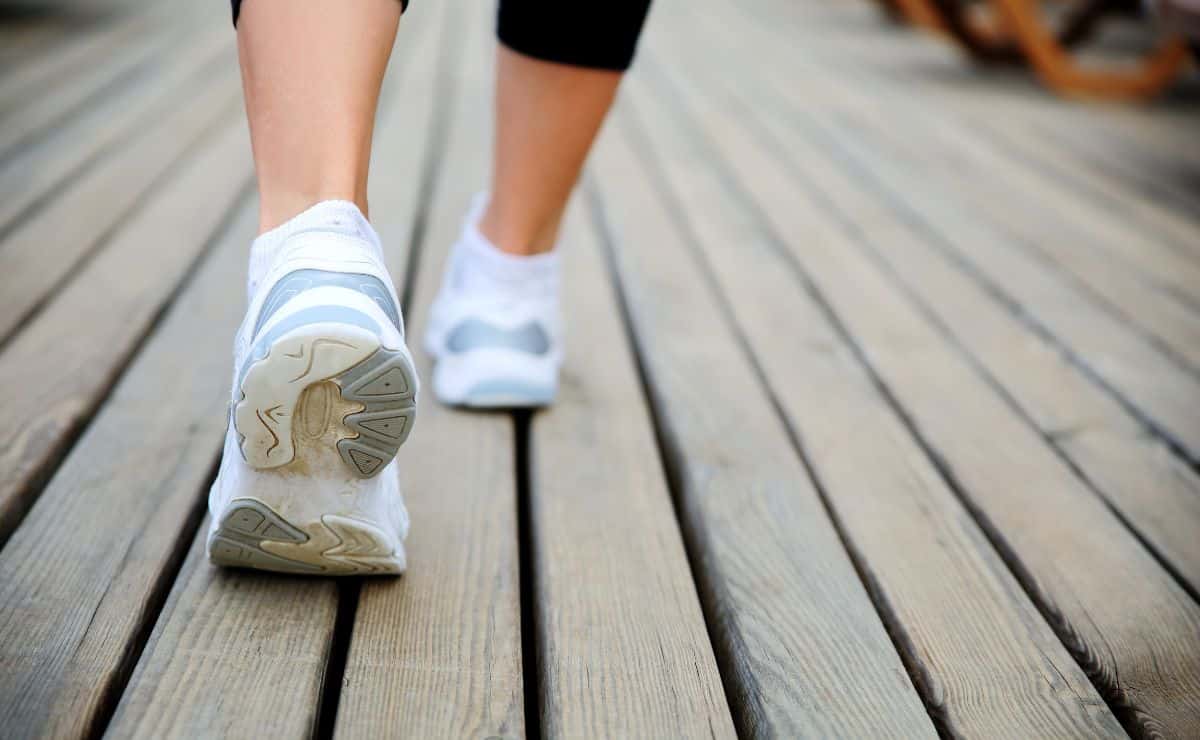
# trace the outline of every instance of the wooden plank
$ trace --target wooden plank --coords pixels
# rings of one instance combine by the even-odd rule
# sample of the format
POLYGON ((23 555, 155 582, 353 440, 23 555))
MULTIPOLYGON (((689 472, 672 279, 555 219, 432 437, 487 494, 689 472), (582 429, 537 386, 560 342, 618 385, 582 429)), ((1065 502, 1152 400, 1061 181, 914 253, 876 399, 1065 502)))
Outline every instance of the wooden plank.
MULTIPOLYGON (((40 61, 61 50, 60 45, 78 35, 76 25, 54 14, 9 18, 6 23, 0 26, 0 91, 9 89, 8 81, 29 65, 30 59, 40 61)), ((4 97, 0 94, 0 112, 4 107, 4 97)))
POLYGON ((1003 388, 1052 445, 1067 457, 1171 568, 1192 594, 1200 594, 1200 543, 1194 535, 1200 525, 1200 478, 1187 463, 1174 455, 1119 404, 1087 379, 1077 367, 974 283, 960 276, 951 262, 883 202, 868 193, 850 171, 843 171, 830 160, 836 156, 836 142, 806 135, 776 119, 763 117, 758 134, 774 141, 778 148, 785 140, 793 171, 799 173, 832 203, 845 222, 853 224, 860 244, 889 268, 915 303, 979 362, 993 384, 1003 388))
POLYGON ((142 137, 160 123, 161 119, 173 117, 178 107, 195 105, 191 99, 234 64, 234 36, 225 28, 199 34, 176 47, 170 57, 140 84, 125 86, 94 102, 29 146, 21 148, 4 159, 0 171, 0 234, 13 229, 18 221, 32 217, 47 200, 58 197, 57 189, 67 190, 79 179, 87 177, 85 170, 106 155, 127 155, 143 144, 142 137))
MULTIPOLYGON (((1138 229, 1027 165, 1028 160, 1013 160, 978 129, 1013 129, 1008 102, 949 92, 911 75, 905 78, 930 94, 918 96, 853 65, 841 65, 839 77, 853 77, 855 85, 832 84, 823 60, 817 64, 811 58, 782 43, 774 43, 766 51, 806 80, 805 99, 818 87, 829 105, 858 112, 873 121, 883 114, 892 112, 897 129, 888 126, 886 132, 899 148, 911 148, 925 166, 921 174, 959 174, 976 170, 987 172, 987 177, 974 177, 970 189, 956 188, 954 194, 970 195, 979 208, 993 210, 1012 230, 1031 229, 1046 236, 1046 229, 1071 229, 1067 235, 1057 231, 1058 240, 1040 238, 1037 245, 1086 280, 1089 265, 1082 255, 1091 255, 1090 263, 1108 264, 1115 260, 1127 269, 1190 295, 1200 294, 1200 267, 1195 254, 1182 254, 1163 244, 1152 231, 1138 229), (954 111, 967 106, 988 113, 970 118, 970 125, 954 111), (1013 218, 1013 209, 1019 208, 1023 218, 1013 218), (1079 252, 1080 245, 1092 248, 1087 253, 1079 252), (945 137, 931 137, 931 128, 945 137), (999 206, 1008 206, 1008 213, 1002 213, 999 206), (1083 244, 1072 245, 1068 237, 1083 244)), ((1073 128, 1074 137, 1080 138, 1097 128, 1085 119, 1073 128)), ((1024 131, 1020 139, 1037 141, 1035 132, 1024 131)), ((847 126, 855 121, 847 115, 847 126)), ((1189 237, 1195 242, 1195 228, 1189 237)))
MULTIPOLYGON (((1200 311, 1196 310, 1200 272, 1200 263, 1166 245, 1155 234, 1129 226, 1124 218, 1033 172, 1027 161, 1010 159, 961 122, 944 115, 942 106, 914 105, 906 95, 897 95, 895 88, 877 84, 830 84, 826 75, 817 70, 805 75, 805 105, 818 89, 839 109, 839 126, 861 128, 860 136, 878 141, 912 178, 918 174, 948 205, 986 215, 996 233, 1005 237, 1012 248, 1029 254, 1032 259, 1053 264, 1101 309, 1124 321, 1131 321, 1156 344, 1195 372, 1200 372, 1200 311), (873 125, 887 114, 889 127, 873 125)), ((1200 243, 1199 228, 1193 230, 1192 238, 1200 243)))
MULTIPOLYGON (((1133 228, 1194 262, 1200 258, 1200 246, 1195 237, 1200 224, 1195 217, 1169 200, 1149 193, 1119 168, 1106 167, 1076 143, 1096 142, 1104 150, 1119 148, 1136 157, 1129 141, 1115 141, 1089 120, 1066 126, 1045 127, 1025 118, 999 114, 995 101, 930 86, 929 92, 937 98, 936 109, 941 117, 954 119, 960 127, 967 127, 994 148, 1064 190, 1073 192, 1133 228), (1070 135, 1063 137, 1058 128, 1069 128, 1070 135)), ((1152 159, 1138 159, 1137 174, 1150 177, 1170 170, 1152 159)))
POLYGON ((892 81, 915 96, 948 95, 1006 108, 1000 123, 1037 122, 1041 136, 1052 134, 1082 145, 1090 137, 1097 148, 1118 158, 1133 150, 1157 150, 1169 161, 1200 163, 1200 151, 1193 145, 1196 115, 1184 96, 1157 101, 1154 106, 1118 105, 1084 105, 1047 96, 1025 77, 1002 73, 986 74, 977 67, 965 66, 953 50, 914 34, 898 34, 881 27, 868 8, 859 3, 797 3, 784 0, 764 0, 744 19, 795 47, 796 32, 805 33, 805 56, 826 59, 839 69, 855 68, 892 81))
MULTIPOLYGON (((425 192, 426 182, 438 169, 438 158, 444 154, 444 137, 437 118, 445 101, 453 95, 452 79, 441 88, 439 73, 449 76, 447 62, 453 52, 445 50, 443 34, 448 34, 449 14, 444 3, 425 10, 416 5, 403 16, 388 73, 381 93, 381 106, 386 110, 375 127, 368 190, 371 223, 380 235, 384 246, 386 264, 403 302, 411 297, 404 294, 414 254, 418 225, 425 217, 429 193, 425 192)), ((409 346, 415 349, 416 334, 409 336, 409 346)))
MULTIPOLYGON (((1126 737, 1120 725, 1019 585, 860 363, 853 346, 805 290, 791 265, 763 230, 752 207, 743 206, 712 165, 708 147, 683 133, 688 115, 708 118, 717 114, 691 97, 688 110, 673 109, 671 92, 634 84, 629 102, 637 104, 637 116, 626 107, 626 130, 643 129, 634 151, 657 164, 689 228, 690 240, 699 247, 803 448, 855 556, 897 640, 942 733, 956 737, 1126 737)), ((822 232, 834 249, 857 249, 846 238, 822 232)))
POLYGON ((42 22, 51 27, 59 26, 58 33, 66 37, 51 54, 43 54, 6 68, 4 76, 0 78, 0 120, 9 113, 58 85, 68 82, 82 69, 98 66, 116 49, 138 35, 144 35, 154 20, 154 14, 144 12, 144 5, 141 12, 122 13, 110 22, 95 20, 81 24, 78 20, 52 15, 42 22))
POLYGON ((114 377, 229 210, 229 204, 243 196, 251 174, 251 159, 243 122, 237 119, 222 126, 189 157, 177 173, 116 233, 107 248, 88 263, 45 311, 4 349, 0 357, 0 541, 6 538, 28 507, 41 482, 48 476, 62 451, 113 382, 114 377))
POLYGON ((338 593, 334 579, 313 579, 217 568, 208 563, 204 548, 209 521, 206 517, 146 651, 154 658, 142 661, 107 732, 109 736, 127 738, 263 737, 280 738, 310 738, 316 728, 327 663, 334 638, 338 593))
MULTIPOLYGON (((1200 213, 1200 202, 1187 189, 1187 174, 1200 160, 1192 151, 1196 116, 1186 105, 1176 106, 1162 100, 1152 108, 1133 106, 1084 106, 1064 102, 1012 86, 994 77, 980 79, 977 72, 964 70, 958 60, 939 52, 936 72, 930 59, 938 49, 911 37, 880 33, 877 24, 853 4, 817 6, 775 2, 761 6, 750 20, 758 21, 761 29, 777 35, 782 42, 799 27, 823 26, 823 33, 809 35, 802 58, 836 64, 839 70, 856 72, 856 90, 866 84, 882 92, 892 91, 892 99, 929 104, 945 117, 959 110, 976 112, 970 120, 972 129, 1008 139, 1015 149, 1044 143, 1079 169, 1073 183, 1077 188, 1116 184, 1119 175, 1124 194, 1109 201, 1117 213, 1140 203, 1160 201, 1192 213, 1193 218, 1200 213), (884 86, 870 84, 885 80, 884 86)), ((1155 218, 1144 222, 1148 230, 1162 232, 1163 209, 1159 208, 1155 218)), ((1176 240, 1173 246, 1183 252, 1198 253, 1200 245, 1176 240)))
MULTIPOLYGON (((979 95, 975 86, 962 91, 909 73, 901 85, 864 65, 840 64, 839 70, 852 70, 854 84, 831 84, 822 62, 814 65, 807 47, 804 55, 787 54, 791 69, 811 69, 798 104, 808 108, 820 88, 823 108, 850 108, 838 125, 864 125, 889 141, 889 149, 905 151, 906 165, 925 179, 955 181, 940 194, 990 214, 994 228, 1010 237, 1010 244, 1037 259, 1055 261, 1093 302, 1122 321, 1133 321, 1147 338, 1195 374, 1200 365, 1200 304, 1195 288, 1200 278, 1200 225, 1147 200, 1129 187, 1113 187, 1112 175, 1099 175, 1049 140, 1041 128, 1034 129, 1026 116, 1014 115, 1009 100, 979 95), (870 125, 885 116, 892 125, 883 128, 870 125), (908 115, 894 115, 902 108, 908 115)), ((1095 138, 1097 119, 1106 119, 1110 111, 1100 110, 1088 118, 1071 122, 1072 139, 1095 138)), ((1128 149, 1131 142, 1107 141, 1107 148, 1128 149)), ((1058 129, 1069 111, 1061 108, 1041 111, 1059 114, 1058 129)), ((797 99, 799 87, 792 85, 787 93, 797 99)))
POLYGON ((254 233, 256 213, 251 202, 221 239, 117 387, 0 555, 0 713, 13 736, 83 736, 102 729, 191 537, 227 417, 229 338, 241 317, 245 244, 254 233))
POLYGON ((146 72, 160 55, 164 54, 195 29, 183 21, 188 15, 190 6, 185 5, 178 11, 182 14, 170 25, 152 22, 149 17, 139 25, 140 32, 130 33, 128 38, 117 37, 109 40, 105 53, 100 56, 98 63, 83 68, 76 74, 70 74, 64 83, 53 87, 49 93, 35 87, 29 91, 34 97, 24 100, 4 117, 0 133, 0 158, 8 156, 20 146, 26 146, 68 117, 89 100, 122 84, 127 84, 146 72))
MULTIPOLYGON (((73 269, 93 251, 105 248, 106 239, 175 165, 222 121, 226 121, 235 110, 240 92, 232 55, 229 64, 194 89, 161 118, 69 184, 48 203, 0 241, 0 271, 7 285, 0 297, 0 342, 25 326, 31 313, 69 282, 73 269)), ((220 45, 232 53, 227 44, 220 45)))
MULTIPOLYGON (((1104 130, 1105 136, 1074 137, 1045 121, 1037 128, 1039 135, 1056 146, 1071 153, 1097 173, 1119 180, 1144 197, 1188 216, 1193 222, 1200 218, 1200 200, 1189 180, 1189 175, 1200 163, 1190 152, 1190 144, 1186 138, 1181 142, 1174 137, 1161 136, 1152 124, 1158 123, 1162 113, 1156 109, 1157 116, 1130 120, 1143 128, 1123 137, 1104 130)), ((1192 251, 1200 251, 1200 247, 1191 244, 1192 251)), ((1105 122, 1097 122, 1098 129, 1105 122)), ((1194 130, 1194 116, 1191 122, 1194 130)))
MULTIPOLYGON (((1014 164, 981 147, 959 149, 965 156, 956 168, 931 166, 929 141, 911 135, 899 140, 895 130, 885 132, 871 125, 871 116, 864 111, 865 118, 855 122, 843 118, 847 125, 862 126, 864 139, 888 140, 881 148, 891 149, 901 167, 921 170, 946 197, 946 202, 982 214, 1016 248, 1049 265, 1077 286, 1100 309, 1130 323, 1195 374, 1200 371, 1200 264, 1165 245, 1152 234, 1128 226, 1117 216, 1110 216, 1100 204, 1080 202, 1044 186, 1039 179, 1022 176, 1029 164, 1021 162, 1014 164), (1014 210, 1024 214, 1018 219, 1011 218, 1014 210)), ((941 133, 939 149, 955 139, 955 134, 922 120, 916 124, 941 133)), ((1200 241, 1200 228, 1193 235, 1200 241)))
MULTIPOLYGON (((1002 234, 946 203, 947 193, 925 180, 916 180, 863 137, 841 135, 847 155, 859 161, 866 183, 888 194, 907 219, 922 223, 929 239, 954 257, 963 269, 1069 355, 1097 381, 1154 430, 1182 450, 1193 464, 1200 459, 1200 416, 1195 399, 1200 399, 1200 378, 1162 351, 1155 343, 1113 315, 1097 310, 1091 300, 1070 280, 1045 268, 1040 261, 1011 248, 1002 234)), ((817 108, 809 110, 788 85, 780 84, 780 102, 789 106, 792 115, 827 121, 831 132, 839 128, 841 123, 817 108)))
POLYGON ((863 138, 843 136, 844 151, 869 173, 867 181, 891 195, 909 215, 922 225, 926 238, 953 255, 963 270, 1065 351, 1101 383, 1141 415, 1158 432, 1185 451, 1192 461, 1200 460, 1200 415, 1196 401, 1200 398, 1200 378, 1119 318, 1098 309, 1076 285, 1028 256, 1009 248, 1003 236, 947 204, 939 190, 925 183, 915 186, 907 173, 888 160, 886 155, 863 138))
POLYGON ((531 420, 529 491, 542 731, 544 737, 734 737, 734 729, 676 520, 648 412, 597 239, 582 208, 576 208, 565 219, 563 238, 565 312, 571 329, 559 395, 554 406, 531 420))
MULTIPOLYGON (((1038 169, 1045 178, 1056 180, 1136 228, 1141 229, 1181 255, 1195 261, 1200 260, 1200 245, 1195 236, 1200 227, 1200 219, 1166 199, 1155 197, 1122 175, 1102 165, 1098 166, 1089 158, 1036 131, 1029 135, 1006 130, 988 128, 985 133, 998 147, 1012 152, 1029 166, 1038 169)), ((1143 173, 1153 177, 1155 173, 1170 174, 1170 168, 1154 168, 1152 161, 1139 166, 1143 173)))
MULTIPOLYGON (((410 569, 401 579, 369 581, 363 585, 348 654, 335 734, 340 737, 519 737, 525 734, 521 653, 514 434, 509 415, 461 413, 439 406, 427 388, 421 393, 418 429, 401 452, 402 481, 414 525, 406 544, 410 569)), ((445 153, 437 159, 440 171, 422 245, 415 294, 416 311, 410 315, 410 344, 418 345, 425 324, 426 308, 439 284, 441 266, 465 212, 471 191, 482 183, 487 161, 485 138, 489 97, 485 77, 491 69, 484 56, 488 17, 475 2, 454 6, 446 34, 436 42, 453 62, 454 98, 449 121, 435 120, 434 127, 449 127, 445 153)), ((447 95, 446 86, 433 76, 435 65, 427 64, 426 75, 407 99, 447 95)), ((429 378, 429 361, 421 356, 418 365, 423 378, 429 378)))
MULTIPOLYGON (((204 559, 207 523, 196 534, 188 564, 181 573, 109 730, 118 737, 242 737, 269 734, 273 737, 310 737, 331 707, 322 704, 340 600, 344 596, 330 579, 291 578, 213 568, 204 559)), ((425 153, 430 133, 428 112, 432 96, 410 96, 417 75, 432 63, 434 43, 423 34, 400 33, 392 62, 393 74, 385 84, 386 108, 381 112, 373 161, 381 167, 425 153), (413 97, 412 106, 395 103, 396 96, 413 97)), ((385 176, 372 181, 372 197, 381 205, 380 214, 412 213, 417 207, 417 193, 406 181, 416 179, 411 171, 407 177, 385 176)), ((394 279, 403 283, 409 235, 383 234, 394 279)), ((245 247, 254 233, 252 225, 238 242, 236 272, 227 282, 233 296, 230 302, 240 310, 245 247)), ((227 398, 228 385, 221 385, 221 399, 227 398)), ((218 352, 226 363, 229 354, 218 352)), ((218 375, 227 384, 228 374, 218 375)))
POLYGON ((619 279, 679 496, 684 528, 718 656, 740 735, 881 736, 917 737, 935 734, 931 723, 766 393, 657 193, 650 185, 639 159, 611 132, 602 136, 594 161, 596 186, 619 279))
MULTIPOLYGON (((1150 556, 1109 509, 971 367, 864 256, 820 234, 831 226, 824 211, 799 197, 775 165, 779 153, 768 151, 729 124, 708 133, 743 189, 760 204, 760 212, 857 343, 865 359, 895 399, 986 532, 1053 627, 1125 723, 1136 732, 1186 736, 1200 719, 1200 664, 1194 643, 1200 628, 1200 607, 1150 556)), ((755 98, 760 106, 781 93, 774 84, 755 98)))
MULTIPOLYGON (((1183 303, 1154 296, 1122 276, 1114 264, 1071 246, 1060 246, 1071 240, 1046 234, 1040 247, 1053 249, 1075 263, 1073 269, 1112 296, 1115 281, 1120 281, 1121 307, 1142 314, 1141 326, 1152 327, 1158 338, 1125 326, 1122 311, 1099 311, 1087 288, 1044 268, 1044 259, 1024 254, 994 228, 981 229, 967 218, 960 204, 954 204, 955 193, 989 186, 961 183, 943 188, 929 182, 931 144, 920 159, 898 164, 891 148, 878 144, 871 147, 865 133, 844 140, 859 146, 859 159, 873 163, 864 186, 881 179, 876 170, 888 175, 879 185, 910 205, 902 206, 907 218, 925 219, 930 229, 947 235, 941 242, 961 253, 961 263, 1016 307, 1019 301, 1039 331, 1052 332, 1091 373, 1096 373, 1125 402, 1139 409, 1138 413, 1195 460, 1194 437, 1198 417, 1177 399, 1198 396, 1195 360, 1200 360, 1198 314, 1183 303), (985 275, 1003 275, 1010 278, 1002 286, 985 275), (919 172, 921 187, 912 186, 919 172)), ((908 107, 898 100, 894 104, 877 89, 857 83, 832 85, 815 69, 800 95, 795 85, 780 85, 779 101, 796 115, 821 118, 832 128, 847 128, 847 116, 828 116, 810 105, 810 97, 819 89, 836 99, 832 106, 862 107, 857 98, 874 101, 883 96, 889 111, 908 107)), ((938 147, 949 137, 949 126, 938 126, 931 119, 924 121, 925 136, 936 130, 938 147)), ((893 115, 894 127, 907 128, 913 140, 919 137, 917 128, 902 121, 905 116, 893 115)), ((880 119, 882 109, 871 103, 861 124, 880 119)), ((1164 272, 1186 273, 1184 260, 1162 265, 1164 272)), ((1019 209, 1009 200, 996 199, 996 211, 1019 209)), ((1077 209, 1048 218, 1058 225, 1077 209)), ((1147 260, 1163 258, 1148 253, 1147 260)), ((948 167, 963 167, 957 160, 948 167)))

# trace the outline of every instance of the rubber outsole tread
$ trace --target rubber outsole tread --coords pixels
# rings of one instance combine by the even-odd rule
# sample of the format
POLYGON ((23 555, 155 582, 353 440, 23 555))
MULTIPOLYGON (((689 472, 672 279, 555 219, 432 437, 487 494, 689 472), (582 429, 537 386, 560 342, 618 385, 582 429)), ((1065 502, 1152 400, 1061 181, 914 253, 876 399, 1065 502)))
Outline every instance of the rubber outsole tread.
POLYGON ((367 478, 377 473, 394 457, 411 432, 416 412, 415 396, 416 386, 415 371, 406 352, 381 347, 369 358, 331 379, 339 386, 343 400, 361 403, 365 409, 345 416, 342 421, 346 427, 357 433, 356 437, 338 440, 337 450, 346 464, 358 477, 367 478))
MULTIPOLYGON (((324 344, 352 345, 320 336, 305 341, 296 354, 282 353, 287 357, 308 357, 308 366, 295 378, 287 377, 287 382, 307 381, 304 387, 330 380, 337 388, 342 400, 363 407, 338 420, 352 436, 336 440, 336 449, 343 462, 357 478, 369 478, 379 473, 396 454, 409 435, 415 420, 417 380, 414 365, 406 350, 380 346, 365 358, 334 375, 307 378, 318 347, 324 344)), ((290 432, 280 429, 278 435, 271 422, 278 422, 277 414, 293 414, 290 400, 284 399, 284 410, 269 395, 250 398, 246 383, 259 366, 270 361, 282 342, 293 341, 293 333, 278 339, 265 356, 254 363, 244 378, 237 410, 241 414, 242 404, 249 404, 262 429, 257 431, 261 440, 263 430, 269 435, 267 454, 280 447, 281 439, 291 443, 291 448, 283 447, 291 456, 266 468, 278 467, 294 460, 296 445, 289 433, 295 435, 295 426, 290 432)), ((249 462, 244 428, 237 428, 243 456, 249 462)), ((256 468, 262 464, 250 463, 256 468)))
POLYGON ((263 502, 252 498, 234 499, 209 537, 208 548, 210 560, 218 565, 296 574, 337 575, 399 574, 404 568, 404 557, 388 541, 388 537, 371 523, 348 516, 327 514, 303 527, 290 523, 263 502), (296 558, 263 548, 274 542, 277 550, 292 551, 296 558), (305 533, 305 529, 320 534, 319 538, 305 533))

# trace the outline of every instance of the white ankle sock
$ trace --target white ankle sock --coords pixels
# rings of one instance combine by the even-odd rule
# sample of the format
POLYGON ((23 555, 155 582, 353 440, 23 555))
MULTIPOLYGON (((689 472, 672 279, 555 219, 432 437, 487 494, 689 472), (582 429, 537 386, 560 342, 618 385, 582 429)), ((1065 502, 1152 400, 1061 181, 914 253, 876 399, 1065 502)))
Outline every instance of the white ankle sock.
POLYGON ((481 198, 476 201, 452 256, 453 281, 457 289, 468 291, 503 292, 544 294, 558 291, 561 259, 557 248, 549 252, 531 255, 514 255, 502 251, 487 239, 477 227, 486 199, 481 198))
POLYGON ((248 274, 248 292, 252 299, 258 284, 266 275, 283 245, 290 238, 301 233, 318 231, 336 233, 363 241, 375 251, 377 257, 382 261, 382 248, 379 236, 355 203, 342 200, 328 200, 316 204, 280 225, 258 236, 251 245, 248 274))

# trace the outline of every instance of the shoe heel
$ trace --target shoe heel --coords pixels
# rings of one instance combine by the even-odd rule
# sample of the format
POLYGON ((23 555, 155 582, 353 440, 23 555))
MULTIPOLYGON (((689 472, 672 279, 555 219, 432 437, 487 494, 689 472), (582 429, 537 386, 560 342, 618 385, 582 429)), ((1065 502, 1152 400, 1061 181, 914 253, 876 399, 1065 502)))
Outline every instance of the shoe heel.
POLYGON ((275 339, 264 353, 246 368, 240 382, 241 398, 234 409, 234 424, 239 436, 239 446, 246 463, 257 469, 277 469, 295 462, 305 444, 320 440, 332 441, 340 458, 357 478, 373 477, 392 459, 409 434, 415 418, 416 373, 407 350, 385 348, 374 333, 356 325, 328 322, 303 325, 275 339))

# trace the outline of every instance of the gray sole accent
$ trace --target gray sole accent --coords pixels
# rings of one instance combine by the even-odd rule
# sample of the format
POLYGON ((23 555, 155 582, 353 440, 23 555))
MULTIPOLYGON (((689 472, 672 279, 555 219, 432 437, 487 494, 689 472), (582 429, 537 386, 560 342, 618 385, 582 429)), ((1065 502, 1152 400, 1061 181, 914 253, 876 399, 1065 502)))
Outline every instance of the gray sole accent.
POLYGON ((372 275, 351 272, 347 273, 316 269, 300 269, 287 274, 274 285, 262 305, 253 332, 256 336, 268 319, 286 303, 307 290, 330 286, 346 288, 361 293, 374 301, 387 316, 400 333, 404 332, 399 313, 383 281, 372 275))
POLYGON ((404 569, 404 557, 386 544, 388 537, 368 522, 337 515, 326 515, 313 524, 321 529, 313 529, 326 541, 324 546, 317 545, 310 537, 261 501, 253 498, 234 499, 207 541, 210 561, 217 565, 305 575, 349 575, 396 574, 404 569), (267 542, 275 542, 298 546, 296 552, 310 560, 305 562, 266 551, 262 545, 267 542))
POLYGON ((209 537, 208 548, 210 560, 219 565, 294 573, 320 573, 324 570, 317 566, 281 557, 263 550, 261 546, 264 541, 300 543, 307 542, 309 537, 289 523, 260 501, 253 499, 236 499, 223 517, 217 528, 209 537))
POLYGON ((415 393, 417 380, 414 368, 405 352, 382 347, 369 358, 331 379, 340 387, 343 400, 362 403, 366 408, 343 418, 344 425, 359 435, 354 438, 338 440, 337 447, 342 459, 358 477, 368 478, 379 472, 395 455, 410 433, 416 416, 415 393))

